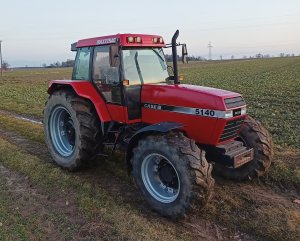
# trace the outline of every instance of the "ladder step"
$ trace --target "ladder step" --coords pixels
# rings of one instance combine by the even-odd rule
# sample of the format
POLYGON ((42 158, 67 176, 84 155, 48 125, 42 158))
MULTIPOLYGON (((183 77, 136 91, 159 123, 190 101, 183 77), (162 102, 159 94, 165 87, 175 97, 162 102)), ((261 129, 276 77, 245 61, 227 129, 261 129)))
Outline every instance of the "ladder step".
POLYGON ((117 130, 110 130, 112 131, 108 131, 108 133, 119 133, 119 131, 117 130))
POLYGON ((104 145, 111 146, 115 145, 115 143, 101 143, 104 145))
POLYGON ((110 155, 103 153, 99 153, 95 155, 97 156, 101 156, 108 157, 110 155))

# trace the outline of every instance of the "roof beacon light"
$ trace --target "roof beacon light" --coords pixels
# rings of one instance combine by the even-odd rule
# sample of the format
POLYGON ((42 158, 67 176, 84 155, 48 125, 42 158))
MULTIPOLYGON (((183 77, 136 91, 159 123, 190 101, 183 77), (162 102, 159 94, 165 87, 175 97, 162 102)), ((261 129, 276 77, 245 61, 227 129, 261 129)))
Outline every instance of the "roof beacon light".
POLYGON ((142 38, 139 36, 135 38, 135 42, 138 43, 142 43, 142 38))
POLYGON ((128 37, 127 38, 127 42, 129 43, 133 43, 134 41, 134 37, 130 36, 128 37))
POLYGON ((153 38, 153 43, 158 43, 158 38, 156 37, 153 38))
POLYGON ((159 43, 162 44, 163 44, 163 38, 161 36, 159 39, 159 43))

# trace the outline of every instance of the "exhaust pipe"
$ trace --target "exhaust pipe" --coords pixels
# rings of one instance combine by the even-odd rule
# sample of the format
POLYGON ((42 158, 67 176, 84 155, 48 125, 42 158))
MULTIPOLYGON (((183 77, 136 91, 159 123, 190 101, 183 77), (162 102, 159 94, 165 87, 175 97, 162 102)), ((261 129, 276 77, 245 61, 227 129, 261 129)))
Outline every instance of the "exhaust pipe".
POLYGON ((180 83, 178 79, 178 73, 177 56, 177 46, 176 42, 179 35, 179 30, 177 30, 173 36, 172 39, 172 53, 173 63, 174 79, 174 84, 178 84, 180 83))

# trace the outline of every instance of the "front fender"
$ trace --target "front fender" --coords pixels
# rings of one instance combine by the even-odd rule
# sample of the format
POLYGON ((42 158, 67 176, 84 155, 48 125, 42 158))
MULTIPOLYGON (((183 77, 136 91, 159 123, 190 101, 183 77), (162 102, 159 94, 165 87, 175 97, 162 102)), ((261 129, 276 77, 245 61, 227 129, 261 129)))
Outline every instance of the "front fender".
POLYGON ((131 138, 127 147, 126 156, 127 165, 128 169, 128 173, 132 172, 131 171, 131 165, 130 160, 132 156, 132 151, 138 142, 138 141, 140 138, 150 134, 157 133, 167 133, 173 130, 182 128, 184 126, 180 123, 172 122, 162 122, 147 126, 138 130, 131 138))

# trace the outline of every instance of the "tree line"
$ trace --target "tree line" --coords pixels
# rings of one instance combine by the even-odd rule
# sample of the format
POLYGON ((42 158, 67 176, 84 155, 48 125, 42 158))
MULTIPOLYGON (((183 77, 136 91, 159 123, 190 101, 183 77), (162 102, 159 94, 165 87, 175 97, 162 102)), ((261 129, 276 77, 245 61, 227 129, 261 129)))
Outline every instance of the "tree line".
POLYGON ((74 66, 74 62, 76 61, 70 59, 66 59, 68 60, 60 62, 59 61, 52 63, 48 65, 44 63, 42 66, 46 68, 53 68, 68 67, 72 67, 74 66))

